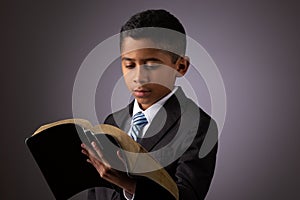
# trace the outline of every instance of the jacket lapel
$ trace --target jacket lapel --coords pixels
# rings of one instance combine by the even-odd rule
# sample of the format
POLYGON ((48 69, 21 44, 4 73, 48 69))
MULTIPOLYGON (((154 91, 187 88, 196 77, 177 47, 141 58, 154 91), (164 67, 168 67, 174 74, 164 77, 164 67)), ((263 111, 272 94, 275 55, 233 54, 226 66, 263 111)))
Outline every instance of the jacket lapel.
POLYGON ((113 113, 113 122, 108 123, 111 124, 121 129, 125 132, 128 133, 128 132, 130 128, 130 124, 132 116, 133 111, 133 107, 134 103, 133 100, 128 106, 121 110, 117 112, 113 113))
POLYGON ((175 93, 175 94, 170 97, 163 106, 158 112, 154 118, 151 124, 145 134, 143 138, 138 141, 147 151, 151 151, 157 144, 163 142, 164 144, 162 145, 164 145, 169 142, 167 141, 162 140, 165 136, 174 125, 180 117, 182 112, 183 112, 183 106, 186 98, 181 88, 179 87, 175 93))

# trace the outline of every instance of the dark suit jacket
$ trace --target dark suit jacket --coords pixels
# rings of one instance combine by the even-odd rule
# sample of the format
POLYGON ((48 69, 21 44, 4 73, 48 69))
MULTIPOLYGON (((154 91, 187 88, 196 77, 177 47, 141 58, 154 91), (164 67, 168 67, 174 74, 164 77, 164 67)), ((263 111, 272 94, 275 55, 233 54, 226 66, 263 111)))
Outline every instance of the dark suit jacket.
MULTIPOLYGON (((163 165, 178 186, 180 199, 189 200, 204 199, 208 191, 213 176, 216 161, 217 145, 217 139, 218 133, 216 124, 209 116, 192 101, 185 96, 181 88, 178 88, 174 95, 169 98, 157 114, 145 134, 145 137, 138 142, 150 152, 153 152, 153 156, 163 165), (204 158, 199 158, 199 153, 201 146, 209 151, 204 158), (210 141, 209 145, 203 143, 204 139, 207 134, 210 141)), ((167 191, 157 184, 146 178, 136 177, 137 183, 136 187, 135 200, 174 199, 167 191)), ((130 128, 130 124, 133 108, 133 102, 125 108, 108 116, 104 123, 116 126, 127 132, 130 128)), ((88 200, 109 200, 114 199, 119 200, 124 198, 122 189, 112 185, 112 188, 96 188, 88 190, 88 200)))

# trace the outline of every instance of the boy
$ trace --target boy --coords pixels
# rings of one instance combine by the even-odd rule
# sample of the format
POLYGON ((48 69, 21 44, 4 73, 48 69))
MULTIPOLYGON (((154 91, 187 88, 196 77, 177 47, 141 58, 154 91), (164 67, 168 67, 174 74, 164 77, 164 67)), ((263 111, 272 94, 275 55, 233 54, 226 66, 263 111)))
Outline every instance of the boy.
MULTIPOLYGON (((185 96, 181 88, 174 86, 176 78, 182 76, 187 72, 189 65, 189 59, 185 56, 186 40, 185 31, 178 19, 165 10, 147 10, 131 17, 121 29, 120 43, 122 64, 122 70, 125 82, 135 100, 125 108, 108 116, 104 123, 116 126, 127 132, 134 139, 150 152, 155 152, 154 157, 162 164, 178 186, 180 199, 192 200, 205 198, 214 172, 216 157, 217 145, 203 158, 199 158, 199 152, 203 141, 208 131, 217 137, 217 130, 215 122, 200 108, 185 96), (158 151, 169 144, 173 144, 172 148, 168 148, 168 151, 158 151), (157 29, 148 27, 156 27, 157 29)), ((88 191, 88 200, 109 199, 174 199, 171 195, 159 185, 146 178, 136 178, 128 177, 126 173, 114 169, 104 160, 98 158, 103 156, 96 145, 92 143, 98 155, 82 144, 83 153, 88 156, 88 160, 97 170, 102 178, 113 184, 113 189, 105 188, 95 188, 88 191)), ((118 151, 118 157, 123 160, 118 151)))

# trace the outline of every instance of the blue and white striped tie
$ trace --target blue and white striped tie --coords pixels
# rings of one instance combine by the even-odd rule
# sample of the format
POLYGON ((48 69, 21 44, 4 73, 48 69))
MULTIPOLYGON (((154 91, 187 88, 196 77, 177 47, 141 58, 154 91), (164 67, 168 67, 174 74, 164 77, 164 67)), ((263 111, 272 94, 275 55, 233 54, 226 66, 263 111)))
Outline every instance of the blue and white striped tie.
POLYGON ((133 116, 131 129, 130 134, 131 137, 136 141, 139 136, 140 138, 141 130, 148 122, 145 116, 142 112, 139 112, 137 113, 133 116))

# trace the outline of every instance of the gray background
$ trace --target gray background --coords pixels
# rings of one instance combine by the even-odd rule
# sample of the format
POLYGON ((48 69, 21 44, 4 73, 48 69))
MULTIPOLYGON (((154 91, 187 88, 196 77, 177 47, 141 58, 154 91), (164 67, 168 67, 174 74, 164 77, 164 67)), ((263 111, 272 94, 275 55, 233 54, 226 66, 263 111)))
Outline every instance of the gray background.
MULTIPOLYGON (((221 136, 216 171, 207 199, 211 200, 220 199, 300 199, 299 122, 300 83, 299 78, 300 26, 300 5, 298 0, 276 1, 161 1, 156 0, 148 1, 118 1, 114 0, 106 1, 8 1, 1 1, 0 11, 1 21, 1 129, 0 199, 54 199, 43 177, 24 143, 24 139, 29 136, 42 124, 72 117, 72 89, 76 73, 83 60, 92 49, 102 41, 118 32, 121 25, 131 15, 142 10, 152 8, 165 8, 177 16, 185 26, 188 35, 204 46, 219 67, 224 80, 228 101, 226 122, 221 136)), ((114 83, 120 76, 119 65, 107 70, 107 75, 99 84, 99 91, 110 91, 114 83)), ((97 97, 97 109, 102 111, 98 114, 100 122, 110 111, 110 100, 97 97)), ((209 102, 200 100, 201 106, 209 110, 209 102)), ((73 199, 81 199, 85 194, 80 194, 73 199)))

